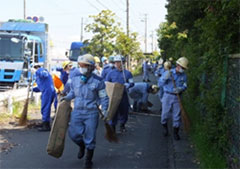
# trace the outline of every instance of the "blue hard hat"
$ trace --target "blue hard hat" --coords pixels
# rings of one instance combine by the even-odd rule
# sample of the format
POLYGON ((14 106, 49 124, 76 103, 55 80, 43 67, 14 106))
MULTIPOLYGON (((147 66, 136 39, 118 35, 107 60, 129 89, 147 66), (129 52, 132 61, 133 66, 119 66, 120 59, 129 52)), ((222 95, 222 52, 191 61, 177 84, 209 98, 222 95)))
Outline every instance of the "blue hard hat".
POLYGON ((101 59, 102 63, 108 59, 106 57, 102 57, 101 59))
POLYGON ((114 56, 112 55, 108 57, 110 58, 109 59, 108 58, 109 62, 114 62, 114 56))

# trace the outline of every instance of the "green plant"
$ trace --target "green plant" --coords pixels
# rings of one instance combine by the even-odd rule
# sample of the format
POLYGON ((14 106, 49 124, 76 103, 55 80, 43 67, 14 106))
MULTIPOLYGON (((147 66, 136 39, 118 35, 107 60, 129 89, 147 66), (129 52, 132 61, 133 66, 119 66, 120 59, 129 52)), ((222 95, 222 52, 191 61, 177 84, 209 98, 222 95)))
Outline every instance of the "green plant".
POLYGON ((189 71, 187 71, 188 79, 188 87, 186 95, 184 98, 186 107, 192 122, 192 134, 193 140, 196 145, 197 149, 203 168, 226 168, 231 144, 229 136, 229 132, 231 129, 231 123, 232 119, 224 106, 222 97, 225 89, 223 83, 226 78, 225 69, 227 54, 236 53, 240 52, 239 30, 240 24, 239 18, 240 16, 240 7, 239 0, 203 1, 168 0, 167 8, 168 12, 167 17, 167 22, 160 25, 158 30, 159 42, 159 47, 161 47, 162 55, 167 58, 171 57, 176 58, 183 56, 187 57, 189 61, 189 71))
POLYGON ((142 66, 141 65, 137 65, 136 67, 132 72, 133 76, 136 76, 141 74, 142 72, 142 66))

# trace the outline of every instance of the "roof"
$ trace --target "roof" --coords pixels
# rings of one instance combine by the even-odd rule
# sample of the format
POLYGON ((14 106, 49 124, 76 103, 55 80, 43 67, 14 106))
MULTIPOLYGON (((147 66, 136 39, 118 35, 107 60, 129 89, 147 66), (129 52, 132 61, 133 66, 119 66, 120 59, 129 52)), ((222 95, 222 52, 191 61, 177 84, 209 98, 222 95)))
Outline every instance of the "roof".
POLYGON ((25 32, 29 31, 34 32, 47 32, 48 30, 47 24, 43 23, 34 23, 18 22, 3 22, 1 23, 0 24, 0 31, 14 31, 25 32))
POLYGON ((29 38, 27 39, 30 40, 36 40, 40 42, 42 41, 41 38, 37 37, 39 36, 29 35, 25 33, 12 33, 4 32, 0 32, 0 36, 3 37, 11 37, 9 38, 14 37, 20 38, 25 37, 29 38))
POLYGON ((80 47, 84 47, 87 45, 82 43, 82 42, 72 42, 71 46, 71 50, 78 49, 82 48, 80 47))

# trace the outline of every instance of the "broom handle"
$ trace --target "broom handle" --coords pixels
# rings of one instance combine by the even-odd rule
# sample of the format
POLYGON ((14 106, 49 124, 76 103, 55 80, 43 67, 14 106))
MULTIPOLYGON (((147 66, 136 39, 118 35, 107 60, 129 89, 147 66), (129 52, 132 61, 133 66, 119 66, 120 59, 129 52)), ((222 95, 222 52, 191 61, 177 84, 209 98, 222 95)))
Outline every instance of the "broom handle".
MULTIPOLYGON (((184 109, 184 108, 182 104, 181 97, 180 99, 179 93, 176 93, 180 107, 181 113, 182 118, 184 122, 184 128, 188 133, 189 127, 189 121, 190 123, 189 118, 187 114, 184 109)), ((172 71, 168 71, 170 72, 170 76, 174 86, 174 88, 176 88, 176 84, 171 72, 172 71)))
POLYGON ((124 67, 122 59, 121 58, 121 63, 122 67, 123 77, 126 84, 127 82, 124 70, 125 70, 124 67))
MULTIPOLYGON (((99 105, 96 103, 97 108, 100 115, 101 120, 103 117, 104 119, 104 116, 100 108, 99 109, 99 105)), ((105 122, 106 122, 106 120, 102 120, 105 122)))

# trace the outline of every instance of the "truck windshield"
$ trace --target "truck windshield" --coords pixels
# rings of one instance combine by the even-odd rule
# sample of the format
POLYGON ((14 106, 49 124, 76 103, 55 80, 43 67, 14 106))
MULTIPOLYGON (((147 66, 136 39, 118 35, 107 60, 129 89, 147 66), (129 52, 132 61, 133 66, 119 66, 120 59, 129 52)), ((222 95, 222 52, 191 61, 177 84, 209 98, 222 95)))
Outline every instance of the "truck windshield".
POLYGON ((77 61, 78 57, 78 56, 86 54, 86 51, 83 50, 83 48, 79 49, 70 50, 69 59, 72 61, 77 61))
POLYGON ((0 37, 0 61, 4 60, 9 61, 22 60, 23 58, 23 44, 22 40, 20 40, 17 42, 10 39, 13 37, 0 37))

